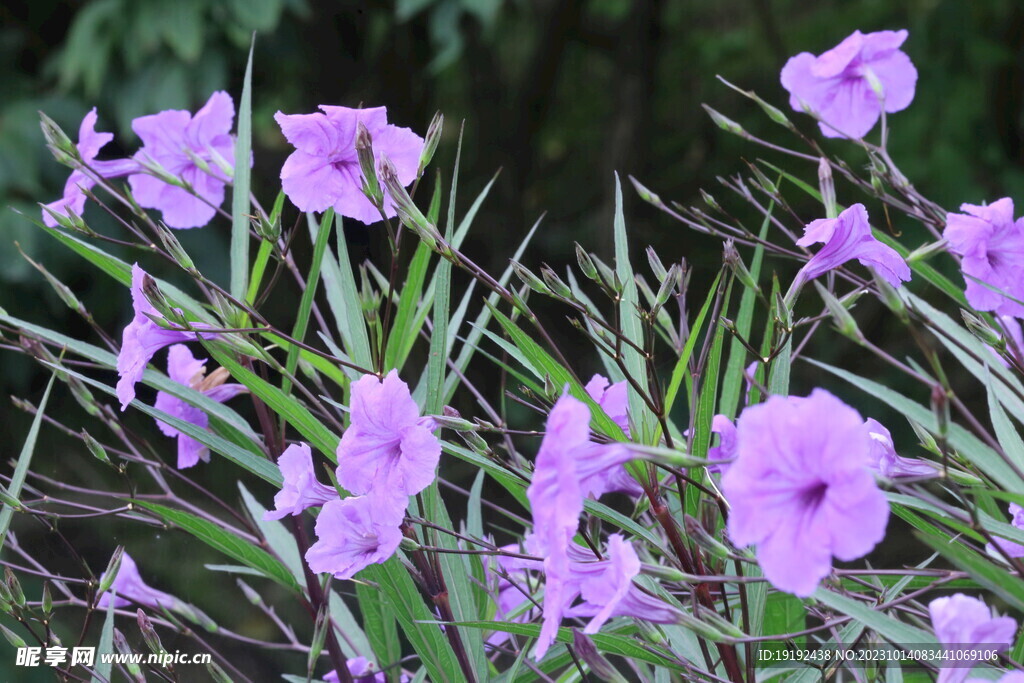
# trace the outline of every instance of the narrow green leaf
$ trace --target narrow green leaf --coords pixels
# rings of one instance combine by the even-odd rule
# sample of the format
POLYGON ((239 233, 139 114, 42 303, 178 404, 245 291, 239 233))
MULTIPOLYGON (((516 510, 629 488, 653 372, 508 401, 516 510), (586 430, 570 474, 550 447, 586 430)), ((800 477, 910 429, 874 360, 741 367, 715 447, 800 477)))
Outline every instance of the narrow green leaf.
MULTIPOLYGON (((344 235, 343 222, 339 221, 336 227, 336 238, 337 260, 328 255, 324 258, 322 268, 328 302, 335 317, 341 339, 347 353, 354 363, 363 368, 369 369, 373 367, 373 358, 370 348, 366 324, 362 311, 357 288, 344 235)), ((310 231, 315 235, 318 229, 315 217, 311 214, 307 214, 310 231)))
POLYGON ((231 284, 230 291, 235 298, 242 299, 246 294, 249 270, 250 180, 251 136, 252 103, 251 92, 252 70, 255 36, 253 34, 239 104, 237 134, 234 153, 235 165, 232 195, 232 224, 230 253, 231 273, 231 284))
POLYGON ((266 577, 293 591, 301 590, 293 575, 285 565, 265 551, 240 538, 219 526, 189 513, 146 501, 136 500, 132 502, 153 512, 166 522, 176 526, 215 549, 251 568, 260 572, 266 577))
MULTIPOLYGON (((107 606, 101 630, 101 634, 97 649, 100 654, 114 653, 113 638, 113 632, 115 620, 115 610, 116 600, 110 599, 107 606)), ((95 667, 95 674, 91 679, 91 683, 108 683, 111 679, 112 662, 104 661, 104 657, 99 657, 95 667)), ((116 595, 116 591, 112 591, 111 598, 116 595)))
POLYGON ((355 591, 361 612, 363 625, 373 653, 378 663, 385 665, 397 662, 401 659, 401 643, 394 613, 382 592, 362 582, 355 582, 355 591))
POLYGON ((715 299, 723 272, 720 269, 710 289, 709 293, 691 328, 690 335, 687 340, 683 350, 675 364, 666 393, 665 404, 665 413, 670 413, 679 391, 683 379, 687 369, 687 365, 699 338, 701 329, 715 299))
POLYGON ((887 639, 895 643, 912 643, 916 645, 928 645, 936 643, 935 636, 931 633, 905 623, 883 612, 872 608, 868 604, 823 588, 818 588, 813 595, 816 600, 852 618, 875 631, 887 639))
MULTIPOLYGON (((35 415, 21 450, 7 489, 8 495, 15 499, 19 498, 24 483, 32 460, 43 417, 55 379, 57 375, 56 370, 52 373, 43 395, 37 407, 35 415)), ((0 511, 0 550, 4 545, 14 512, 13 508, 5 503, 0 511)))
POLYGON ((1010 572, 973 552, 955 540, 943 539, 924 533, 917 533, 918 538, 958 568, 966 572, 981 585, 999 597, 1016 610, 1024 610, 1024 581, 1010 572))

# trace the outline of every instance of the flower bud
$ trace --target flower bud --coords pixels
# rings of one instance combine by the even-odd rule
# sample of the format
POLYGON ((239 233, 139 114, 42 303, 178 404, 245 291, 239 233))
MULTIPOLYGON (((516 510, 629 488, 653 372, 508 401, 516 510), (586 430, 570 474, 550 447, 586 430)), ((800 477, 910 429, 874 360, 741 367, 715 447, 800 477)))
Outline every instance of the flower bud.
POLYGON ((15 648, 23 648, 27 646, 26 641, 7 627, 0 624, 0 631, 8 642, 15 648))
POLYGON ((183 270, 193 275, 198 275, 198 271, 195 267, 194 262, 185 250, 176 236, 165 224, 159 221, 156 225, 156 231, 158 237, 168 253, 183 270))
POLYGON ((355 144, 359 165, 362 173, 363 187, 363 193, 372 204, 379 209, 383 207, 383 193, 375 169, 375 162, 372 145, 372 137, 365 125, 360 120, 357 124, 355 144))
POLYGON ((964 309, 961 309, 961 315, 967 328, 974 336, 987 345, 1002 350, 1005 348, 1005 341, 1001 335, 987 324, 983 319, 964 309))
POLYGON ((420 158, 417 173, 417 177, 421 177, 424 171, 432 159, 435 153, 440 140, 443 129, 444 115, 439 111, 435 113, 428 127, 424 142, 424 146, 420 158))
POLYGON ((713 196, 701 188, 700 193, 703 199, 710 209, 719 212, 723 212, 720 206, 713 196))
POLYGON ((575 243, 575 248, 578 264, 582 273, 591 280, 598 281, 598 276, 597 269, 589 254, 585 251, 579 243, 575 243))
POLYGON ((701 548, 714 557, 722 559, 727 559, 731 554, 729 548, 712 536, 697 519, 689 515, 685 515, 684 520, 684 525, 688 537, 692 540, 701 548))
POLYGON ((115 647, 120 654, 124 656, 125 662, 125 666, 132 677, 139 683, 145 683, 146 680, 138 663, 134 662, 132 656, 134 653, 127 641, 124 635, 119 629, 115 628, 113 632, 113 642, 115 647))
POLYGON ((652 272, 659 282, 663 282, 667 275, 667 271, 660 258, 657 254, 653 247, 649 246, 646 250, 649 265, 652 272))
POLYGON ((909 264, 926 261, 936 254, 946 252, 948 244, 946 240, 942 239, 932 243, 924 244, 908 254, 905 260, 909 264))
POLYGON ((640 183, 636 178, 630 176, 630 179, 641 199, 655 206, 664 206, 664 205, 660 197, 640 183))
POLYGON ((625 683, 626 679, 618 672, 608 659, 601 655, 590 638, 578 629, 573 629, 573 645, 575 652, 588 666, 592 674, 599 679, 611 683, 625 683))
POLYGON ((414 232, 432 249, 438 250, 438 243, 445 242, 434 225, 432 225, 415 204, 398 178, 396 169, 387 156, 382 154, 378 163, 378 176, 386 189, 401 222, 407 227, 414 232))
POLYGON ((9 591, 13 602, 23 608, 26 604, 26 598, 20 583, 13 571, 9 567, 5 567, 4 570, 6 585, 9 591))
POLYGON ((53 614, 53 604, 50 586, 50 581, 44 581, 41 603, 41 607, 45 616, 48 618, 53 614))
POLYGON ((845 336, 859 343, 863 340, 863 336, 858 327, 853 317, 842 303, 824 286, 815 279, 814 284, 832 318, 837 330, 845 336))
POLYGON ((46 114, 39 112, 41 128, 48 147, 58 161, 65 165, 73 165, 74 160, 80 160, 80 155, 76 146, 61 128, 46 114))
POLYGON ((541 269, 541 276, 544 282, 555 296, 570 300, 574 300, 575 298, 572 291, 568 285, 558 277, 558 275, 549 267, 545 265, 541 269))
POLYGON ((826 218, 832 219, 837 217, 839 213, 836 200, 836 196, 831 166, 827 159, 823 157, 819 160, 818 172, 819 186, 826 215, 826 218))
POLYGON ((890 285, 885 279, 881 277, 872 269, 871 271, 873 276, 874 282, 879 291, 881 301, 894 313, 901 322, 907 322, 909 318, 905 304, 897 290, 890 285))
POLYGON ((109 590, 115 579, 120 568, 124 552, 124 546, 118 546, 115 550, 110 559, 98 588, 97 595, 101 595, 109 590))
POLYGON ((702 106, 712 119, 717 126, 723 130, 741 136, 746 136, 746 132, 739 124, 718 112, 706 104, 702 104, 702 106))
POLYGON ((233 683, 233 679, 218 665, 214 662, 210 661, 206 666, 212 680, 216 683, 233 683))
POLYGON ((531 271, 521 264, 515 261, 511 261, 512 268, 519 279, 528 287, 534 291, 543 294, 550 294, 551 292, 545 283, 531 271))
POLYGON ((144 640, 148 648, 155 654, 162 654, 166 651, 157 632, 156 632, 150 619, 140 607, 137 611, 137 621, 144 640))
POLYGON ((730 269, 738 280, 746 287, 756 293, 760 291, 760 287, 750 271, 745 265, 741 256, 735 246, 733 240, 729 239, 724 243, 723 256, 723 261, 730 269))
POLYGON ((241 579, 237 579, 236 582, 249 602, 254 605, 260 605, 263 601, 262 596, 241 579))

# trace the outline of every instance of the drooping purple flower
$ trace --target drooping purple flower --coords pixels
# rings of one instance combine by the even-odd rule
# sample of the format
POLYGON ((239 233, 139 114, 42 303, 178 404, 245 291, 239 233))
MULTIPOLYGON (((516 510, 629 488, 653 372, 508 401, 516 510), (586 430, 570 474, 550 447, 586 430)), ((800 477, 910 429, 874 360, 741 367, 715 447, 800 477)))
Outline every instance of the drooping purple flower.
POLYGON ((657 598, 642 591, 632 581, 640 573, 640 561, 633 547, 618 534, 613 534, 608 537, 606 559, 598 562, 576 563, 572 567, 574 579, 577 583, 582 604, 566 609, 566 616, 583 617, 592 617, 583 631, 588 634, 597 633, 609 619, 618 616, 630 616, 657 623, 672 623, 678 620, 679 611, 657 598))
POLYGON ((917 70, 907 55, 899 49, 908 36, 907 30, 874 32, 866 34, 856 31, 835 47, 818 56, 805 52, 790 58, 781 73, 782 86, 790 93, 790 106, 797 111, 804 111, 804 103, 820 117, 819 127, 826 137, 863 137, 874 127, 882 111, 893 113, 905 109, 913 100, 917 77, 917 70))
POLYGON ((596 373, 587 384, 585 388, 588 394, 621 429, 628 435, 629 431, 627 382, 623 380, 615 383, 610 383, 608 378, 596 373))
POLYGON ((896 453, 890 431, 876 420, 869 418, 864 425, 871 439, 871 447, 868 459, 868 468, 887 478, 892 478, 908 476, 927 476, 936 474, 936 468, 924 460, 901 457, 896 453))
POLYGON ((801 285, 855 258, 863 265, 872 268, 885 280, 894 287, 899 287, 901 282, 910 280, 911 272, 905 261, 895 250, 875 239, 872 234, 866 208, 860 203, 851 206, 832 219, 816 219, 806 226, 804 234, 795 244, 805 247, 815 243, 825 243, 824 247, 807 262, 797 275, 796 279, 801 285))
MULTIPOLYGON (((930 617, 936 636, 941 644, 957 648, 960 661, 972 661, 959 654, 972 645, 986 646, 980 649, 1007 650, 1014 641, 1017 624, 1011 617, 998 617, 982 600, 959 593, 951 596, 935 599, 929 605, 930 617)), ((970 669, 965 667, 953 668, 939 668, 937 683, 960 683, 968 677, 970 669)), ((979 650, 978 661, 982 657, 979 650)))
POLYGON ((533 532, 527 538, 527 548, 532 555, 543 557, 546 582, 544 601, 544 618, 534 653, 539 660, 554 642, 566 603, 570 573, 568 548, 577 529, 579 517, 583 510, 584 492, 580 485, 574 452, 590 445, 589 435, 590 411, 586 405, 566 394, 555 403, 547 420, 545 434, 536 459, 536 466, 527 493, 533 516, 533 532))
MULTIPOLYGON (((355 109, 337 106, 320 105, 321 113, 288 115, 278 112, 275 117, 285 137, 297 149, 287 159, 281 171, 282 188, 294 205, 304 212, 321 212, 333 206, 338 214, 356 219, 367 225, 381 220, 380 212, 362 193, 363 177, 355 146, 357 124, 362 122, 371 136, 375 161, 379 162, 382 156, 389 158, 402 185, 407 185, 415 179, 424 140, 409 129, 388 124, 386 107, 355 109)), ((396 216, 396 211, 384 187, 384 212, 389 217, 396 216)))
POLYGON ((1014 221, 1014 207, 1012 199, 1004 198, 985 206, 961 204, 961 213, 949 213, 943 234, 950 251, 962 257, 961 267, 966 283, 965 295, 969 303, 977 310, 994 311, 1001 315, 1024 317, 1024 306, 1018 301, 1024 301, 1024 279, 1021 275, 1024 270, 1024 218, 1014 221))
POLYGON ((384 499, 370 495, 331 500, 324 504, 316 521, 315 530, 318 540, 306 552, 305 557, 310 569, 317 573, 331 573, 338 579, 349 579, 369 564, 382 563, 392 556, 401 543, 402 535, 400 528, 404 508, 399 508, 393 504, 393 499, 384 499))
MULTIPOLYGON (((134 313, 133 319, 123 330, 122 344, 117 359, 117 367, 119 378, 116 388, 116 392, 123 412, 135 397, 135 384, 141 380, 146 366, 155 354, 162 348, 180 342, 194 340, 197 335, 207 339, 215 334, 164 329, 156 324, 148 315, 162 317, 147 299, 143 291, 144 281, 148 276, 136 262, 132 268, 132 282, 131 291, 134 313)), ((192 326, 199 329, 209 326, 197 323, 192 326)))
MULTIPOLYGON (((82 163, 90 168, 92 173, 107 179, 125 176, 139 171, 138 163, 131 159, 122 159, 101 161, 96 159, 100 149, 113 139, 113 134, 96 132, 97 111, 95 107, 84 117, 80 126, 78 142, 76 146, 82 163)), ((62 198, 45 205, 48 210, 42 210, 42 218, 45 225, 54 227, 59 224, 49 211, 65 216, 69 216, 69 210, 79 216, 83 213, 87 197, 82 189, 90 190, 97 184, 92 174, 80 168, 74 168, 66 181, 62 198)))
MULTIPOLYGON (((226 369, 222 368, 206 376, 205 359, 196 359, 186 345, 174 344, 168 350, 168 375, 171 380, 194 389, 218 402, 224 402, 246 390, 245 385, 225 383, 228 376, 226 369)), ((163 421, 157 420, 158 427, 165 436, 177 438, 178 453, 177 468, 182 469, 194 466, 200 460, 209 461, 208 449, 200 442, 163 421)), ((209 420, 208 415, 201 409, 163 391, 158 391, 155 403, 156 408, 173 416, 205 429, 209 420)))
MULTIPOLYGON (((994 543, 998 545, 1003 551, 1007 555, 1013 558, 1020 558, 1024 557, 1024 545, 997 536, 993 536, 994 543)), ((1015 503, 1009 503, 1009 513, 1011 517, 1011 525, 1019 530, 1024 530, 1024 508, 1015 503)), ((999 553, 992 544, 987 544, 987 550, 991 553, 999 553)))
MULTIPOLYGON (((105 592, 101 595, 97 604, 99 608, 104 609, 110 605, 111 593, 116 593, 114 600, 114 608, 129 606, 132 602, 158 610, 162 607, 168 609, 176 609, 181 603, 177 598, 167 593, 155 589, 145 584, 140 575, 135 562, 126 551, 123 556, 117 573, 110 587, 110 592, 105 592)), ((105 573, 100 577, 100 581, 104 581, 105 573)))
POLYGON ((141 165, 156 163, 173 176, 183 179, 194 190, 195 195, 182 187, 170 184, 149 173, 138 173, 128 178, 134 198, 141 207, 159 210, 167 226, 180 229, 202 227, 209 223, 224 200, 227 178, 220 164, 234 168, 234 143, 230 132, 233 126, 234 110, 233 100, 227 92, 219 91, 213 93, 207 102, 194 116, 186 110, 169 110, 135 119, 131 127, 144 144, 134 159, 141 165), (197 161, 203 162, 207 169, 201 168, 197 161))
POLYGON ((280 456, 277 463, 284 479, 283 487, 275 496, 275 510, 265 512, 264 520, 277 520, 289 515, 298 515, 309 507, 318 506, 339 498, 336 490, 319 482, 316 476, 310 446, 305 443, 289 445, 280 456))
POLYGON ((441 443, 433 433, 436 423, 430 418, 420 418, 418 405, 411 396, 407 384, 400 379, 396 370, 392 370, 382 381, 372 375, 365 375, 351 385, 351 426, 344 432, 337 449, 339 483, 350 492, 362 495, 371 491, 387 489, 396 495, 413 496, 428 486, 434 479, 441 452, 441 443))
MULTIPOLYGON (((386 675, 382 672, 376 671, 374 665, 365 657, 359 656, 347 660, 346 663, 350 676, 358 683, 384 683, 387 679, 386 675)), ((325 675, 323 680, 327 683, 336 683, 340 680, 336 671, 332 671, 325 675)), ((402 674, 399 680, 403 683, 409 680, 408 675, 402 674)))
POLYGON ((847 562, 869 553, 884 536, 890 510, 886 499, 866 465, 873 443, 858 412, 823 389, 815 389, 807 398, 772 396, 764 403, 746 408, 737 421, 737 459, 722 478, 722 488, 731 507, 728 525, 729 538, 739 546, 757 545, 757 558, 767 579, 777 588, 804 598, 811 595, 831 569, 833 556, 847 562))

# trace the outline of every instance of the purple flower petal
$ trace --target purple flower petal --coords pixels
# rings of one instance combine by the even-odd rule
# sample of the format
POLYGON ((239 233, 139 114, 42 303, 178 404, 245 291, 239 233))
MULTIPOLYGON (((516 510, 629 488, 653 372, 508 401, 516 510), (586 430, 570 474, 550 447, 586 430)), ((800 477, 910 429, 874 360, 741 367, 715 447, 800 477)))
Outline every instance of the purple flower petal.
POLYGON ((265 512, 264 520, 277 520, 289 515, 297 515, 310 507, 322 505, 338 498, 337 490, 320 483, 317 479, 313 463, 311 449, 307 443, 289 445, 278 459, 277 465, 282 474, 284 481, 283 488, 274 496, 275 510, 265 512))
POLYGON ((961 214, 953 213, 947 214, 947 224, 942 236, 947 240, 950 251, 963 257, 961 267, 966 283, 965 293, 969 303, 977 310, 994 311, 1001 315, 1024 317, 1024 305, 1017 302, 1024 299, 1024 281, 1021 277, 1021 271, 1024 266, 1024 218, 1015 222, 1013 218, 1014 206, 1011 198, 1003 198, 987 206, 961 205, 961 214))
POLYGON ((399 528, 401 517, 394 514, 395 510, 366 496, 360 496, 326 502, 317 519, 315 529, 318 540, 306 553, 305 558, 311 570, 316 573, 331 573, 338 579, 349 579, 370 564, 384 562, 393 555, 401 542, 402 534, 399 528))
MULTIPOLYGON (((142 579, 135 562, 126 551, 123 555, 117 574, 111 585, 110 592, 106 592, 101 595, 97 604, 98 608, 105 609, 111 601, 111 593, 117 593, 114 599, 114 606, 118 608, 129 606, 132 602, 158 610, 162 608, 173 609, 180 604, 179 600, 171 595, 149 587, 142 579)), ((100 581, 104 581, 105 573, 100 576, 100 581)))
POLYGON ((871 232, 867 211, 862 204, 854 204, 842 212, 837 218, 816 220, 807 225, 803 237, 796 242, 799 247, 821 242, 826 245, 806 263, 797 276, 797 282, 806 282, 842 265, 852 259, 857 259, 861 264, 875 269, 881 277, 895 287, 900 286, 901 281, 909 281, 912 273, 903 258, 894 250, 875 239, 871 232))

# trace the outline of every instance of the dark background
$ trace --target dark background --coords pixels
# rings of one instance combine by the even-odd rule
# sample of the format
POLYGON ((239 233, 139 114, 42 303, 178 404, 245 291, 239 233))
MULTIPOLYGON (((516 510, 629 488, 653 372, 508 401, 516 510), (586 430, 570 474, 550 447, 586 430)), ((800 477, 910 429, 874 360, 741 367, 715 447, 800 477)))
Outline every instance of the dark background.
MULTIPOLYGON (((14 242, 70 285, 104 328, 117 337, 129 314, 127 294, 7 207, 37 214, 36 203, 58 198, 67 173, 45 150, 36 112, 43 109, 73 136, 85 111, 98 106, 100 129, 118 134, 103 158, 131 152, 138 144, 130 129, 131 118, 169 108, 197 109, 214 89, 226 89, 238 100, 250 35, 257 32, 254 72, 254 190, 268 205, 276 192, 279 167, 290 150, 272 119, 273 112, 306 113, 320 104, 388 106, 390 121, 423 132, 435 109, 445 112, 447 127, 437 166, 450 173, 459 121, 465 120, 460 213, 496 170, 503 169, 465 250, 485 266, 499 270, 532 223, 546 211, 545 225, 523 261, 563 267, 573 261, 573 240, 610 259, 613 171, 638 177, 667 200, 698 203, 701 186, 733 205, 714 178, 743 170, 742 159, 767 155, 718 130, 699 107, 706 102, 759 136, 789 142, 754 106, 715 80, 717 73, 789 110, 777 76, 788 55, 830 48, 854 30, 909 29, 905 50, 920 69, 917 96, 910 109, 891 117, 893 156, 919 189, 945 207, 1018 194, 1024 183, 1024 8, 1016 1, 894 0, 720 0, 713 2, 650 0, 402 0, 395 2, 335 2, 321 0, 94 0, 87 2, 5 1, 0 8, 0 266, 0 305, 12 314, 96 343, 96 338, 19 255, 14 242)), ((179 558, 157 542, 137 542, 144 578, 199 604, 234 629, 255 635, 267 620, 244 604, 229 578, 205 573, 199 560, 179 558)), ((685 257, 694 264, 694 295, 701 297, 719 261, 719 246, 643 204, 626 184, 626 210, 634 247, 654 245, 666 262, 685 257)), ((83 449, 45 429, 37 454, 43 472, 78 483, 94 481, 96 466, 83 449)), ((179 233, 204 273, 226 282, 228 225, 216 221, 204 230, 179 233)), ((0 354, 1 393, 38 401, 47 375, 23 356, 4 352, 0 354)), ((129 527, 113 523, 73 528, 98 573, 129 527)), ((29 422, 7 401, 0 406, 1 454, 16 456, 29 422)), ((353 224, 345 230, 356 259, 381 256, 380 231, 353 224)), ((64 387, 57 386, 50 411, 76 429, 88 424, 64 387)), ((235 470, 214 461, 199 477, 233 498, 235 470)), ((290 324, 296 294, 285 285, 269 303, 268 318, 290 324)), ((881 344, 888 338, 884 323, 868 316, 861 324, 881 344)), ((40 560, 59 559, 60 549, 39 538, 40 560)), ((922 239, 905 218, 893 219, 914 246, 922 239)), ((127 420, 172 450, 139 415, 127 420)), ((822 352, 833 359, 855 348, 840 341, 822 352)), ((188 545, 204 563, 221 561, 193 543, 188 545)), ((787 167, 812 180, 815 169, 787 161, 787 167)), ((840 184, 839 202, 862 200, 840 184)), ((85 217, 101 226, 106 218, 93 206, 85 217)), ((801 129, 812 130, 808 117, 792 114, 801 129)), ((248 653, 253 671, 259 671, 259 653, 248 653)), ((257 487, 259 497, 268 503, 273 492, 257 487)), ((14 656, 0 656, 0 673, 14 656)), ((15 525, 30 540, 33 528, 15 525)), ((565 332, 566 344, 581 342, 565 332)))

